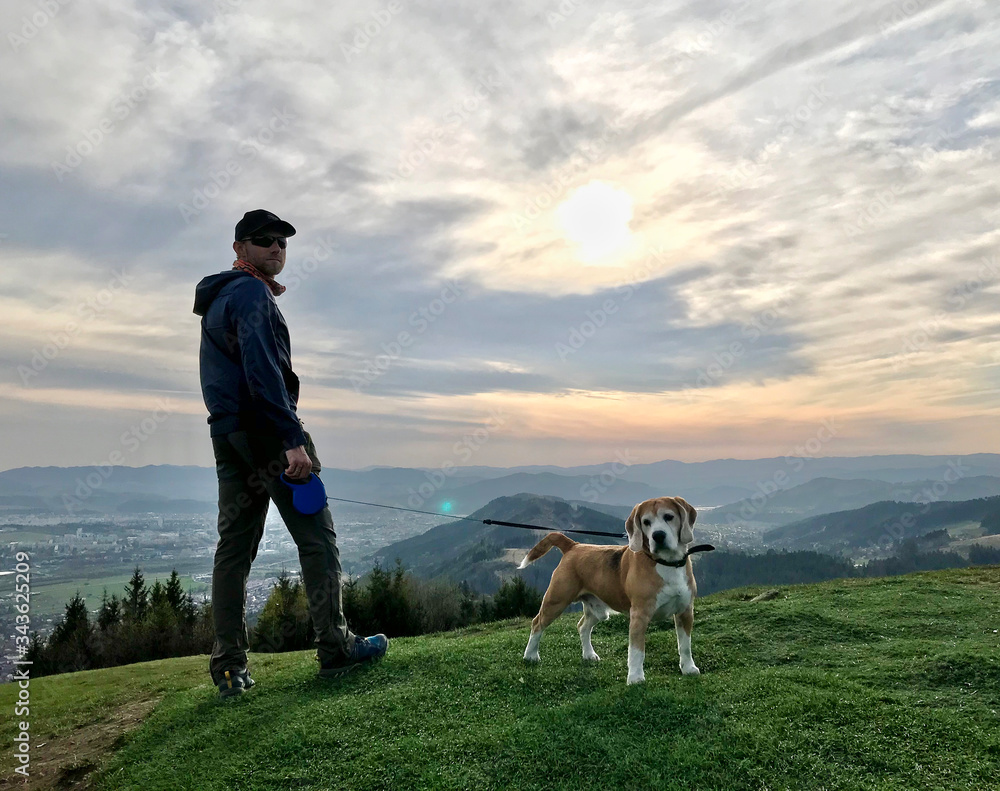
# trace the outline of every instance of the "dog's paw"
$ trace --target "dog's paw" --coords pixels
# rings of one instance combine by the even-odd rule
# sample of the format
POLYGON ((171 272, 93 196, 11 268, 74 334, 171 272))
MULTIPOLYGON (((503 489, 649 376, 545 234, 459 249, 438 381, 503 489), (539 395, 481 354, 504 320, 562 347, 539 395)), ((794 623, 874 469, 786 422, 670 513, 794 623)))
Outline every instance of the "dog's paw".
POLYGON ((522 657, 524 662, 535 663, 540 663, 540 657, 538 654, 530 655, 526 654, 522 657))
POLYGON ((681 671, 683 675, 693 675, 695 676, 700 675, 700 671, 698 667, 693 663, 687 665, 681 665, 681 671))
POLYGON ((644 674, 632 675, 630 674, 627 679, 627 685, 639 684, 640 683, 645 683, 645 679, 644 674))
POLYGON ((593 661, 595 662, 600 661, 600 657, 595 652, 591 651, 590 653, 583 653, 583 661, 593 661))

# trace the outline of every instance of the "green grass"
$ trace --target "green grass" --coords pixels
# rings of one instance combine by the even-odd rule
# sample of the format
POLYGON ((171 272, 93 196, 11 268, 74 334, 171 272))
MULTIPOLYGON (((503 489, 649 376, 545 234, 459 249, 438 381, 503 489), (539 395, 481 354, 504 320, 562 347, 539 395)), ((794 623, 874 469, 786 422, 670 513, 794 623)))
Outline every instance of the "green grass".
MULTIPOLYGON (((594 644, 603 661, 593 666, 582 663, 574 616, 564 615, 544 634, 539 665, 522 663, 528 620, 434 636, 394 640, 382 664, 339 681, 316 682, 313 652, 250 656, 257 687, 241 698, 219 703, 203 656, 33 680, 32 733, 67 733, 123 702, 152 694, 165 696, 150 717, 120 745, 96 777, 98 789, 289 789, 293 788, 604 789, 973 789, 996 788, 1000 770, 1000 568, 994 567, 785 587, 779 599, 751 604, 744 599, 763 588, 728 591, 697 601, 693 655, 703 676, 681 677, 672 627, 653 626, 647 644, 645 685, 626 687, 627 617, 618 616, 594 629, 594 644)), ((13 717, 0 719, 0 740, 11 745, 13 717)), ((0 707, 9 711, 14 691, 9 685, 0 690, 0 707)))
POLYGON ((27 530, 7 530, 0 532, 0 542, 7 544, 13 542, 21 544, 47 541, 54 536, 50 533, 27 530))

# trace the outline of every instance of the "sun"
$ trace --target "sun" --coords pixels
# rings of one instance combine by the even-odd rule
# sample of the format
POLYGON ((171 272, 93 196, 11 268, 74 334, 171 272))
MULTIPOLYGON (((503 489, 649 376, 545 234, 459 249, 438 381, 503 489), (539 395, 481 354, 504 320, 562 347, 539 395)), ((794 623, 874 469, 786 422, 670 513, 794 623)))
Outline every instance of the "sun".
POLYGON ((631 196, 626 192, 600 181, 593 181, 578 189, 559 206, 556 213, 567 237, 578 245, 580 259, 586 262, 595 262, 623 249, 628 243, 632 234, 629 224, 633 216, 631 196))

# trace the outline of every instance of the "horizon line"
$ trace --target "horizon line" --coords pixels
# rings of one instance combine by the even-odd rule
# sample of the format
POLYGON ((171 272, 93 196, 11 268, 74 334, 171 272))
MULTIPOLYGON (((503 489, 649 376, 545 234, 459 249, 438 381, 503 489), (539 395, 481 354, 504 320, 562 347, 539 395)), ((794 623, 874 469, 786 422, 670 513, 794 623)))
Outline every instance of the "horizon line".
MULTIPOLYGON (((67 466, 53 465, 28 465, 0 470, 0 474, 18 470, 97 468, 102 467, 137 469, 144 469, 150 467, 192 467, 209 470, 214 467, 194 464, 149 464, 137 466, 129 465, 80 464, 67 466)), ((1000 456, 1000 453, 983 451, 974 453, 954 454, 941 453, 931 454, 908 453, 843 456, 831 455, 804 457, 812 460, 831 459, 869 459, 909 457, 928 458, 942 457, 965 458, 972 456, 1000 456)), ((740 462, 771 461, 789 456, 770 456, 740 459, 733 457, 718 458, 702 461, 689 462, 667 458, 652 462, 630 465, 634 467, 645 467, 666 462, 673 462, 686 465, 707 464, 715 462, 740 462)), ((576 465, 569 467, 553 464, 527 464, 510 466, 474 465, 454 465, 454 469, 468 469, 481 468, 499 470, 509 470, 526 467, 547 467, 566 470, 587 467, 601 466, 612 461, 576 465)), ((337 470, 353 472, 364 472, 382 469, 437 470, 441 467, 419 467, 395 465, 368 465, 359 468, 324 467, 324 470, 337 470)))

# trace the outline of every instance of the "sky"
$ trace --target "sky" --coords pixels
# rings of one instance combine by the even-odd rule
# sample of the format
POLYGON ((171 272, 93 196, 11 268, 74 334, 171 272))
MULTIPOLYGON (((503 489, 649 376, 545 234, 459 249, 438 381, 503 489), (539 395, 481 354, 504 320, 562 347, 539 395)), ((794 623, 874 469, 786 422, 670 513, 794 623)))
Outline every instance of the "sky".
POLYGON ((560 464, 785 456, 994 452, 999 446, 1000 321, 996 314, 1000 180, 1000 6, 969 0, 766 0, 479 2, 473 4, 226 0, 15 0, 4 19, 0 44, 0 246, 4 262, 0 306, 0 466, 214 464, 199 375, 200 318, 191 311, 199 279, 231 268, 233 227, 247 209, 266 208, 294 224, 278 304, 289 326, 301 417, 326 467, 560 464))

